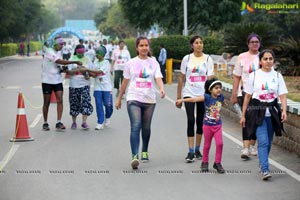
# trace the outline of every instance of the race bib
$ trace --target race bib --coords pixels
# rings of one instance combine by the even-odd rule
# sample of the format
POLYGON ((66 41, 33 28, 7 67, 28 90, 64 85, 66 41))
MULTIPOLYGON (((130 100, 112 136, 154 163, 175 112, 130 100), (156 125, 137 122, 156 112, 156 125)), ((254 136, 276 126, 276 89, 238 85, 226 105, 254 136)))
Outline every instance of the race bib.
POLYGON ((195 76, 191 75, 190 77, 190 81, 193 82, 205 82, 206 80, 206 76, 198 76, 200 75, 195 76))
POLYGON ((147 80, 147 79, 140 78, 136 78, 136 88, 152 88, 152 82, 147 80))

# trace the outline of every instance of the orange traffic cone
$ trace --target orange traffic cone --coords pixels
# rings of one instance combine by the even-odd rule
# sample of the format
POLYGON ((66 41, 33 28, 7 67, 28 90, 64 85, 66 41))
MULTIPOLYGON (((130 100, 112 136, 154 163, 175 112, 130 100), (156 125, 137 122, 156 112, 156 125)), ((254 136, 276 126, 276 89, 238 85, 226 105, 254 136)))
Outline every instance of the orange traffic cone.
POLYGON ((50 102, 53 103, 57 103, 56 96, 54 92, 55 91, 52 91, 51 96, 50 102))
POLYGON ((35 55, 38 56, 39 54, 38 50, 36 50, 35 55))
POLYGON ((10 139, 11 142, 19 142, 28 141, 32 141, 35 139, 31 137, 30 137, 28 129, 27 120, 25 112, 25 107, 22 93, 19 93, 18 100, 18 112, 16 118, 16 125, 15 134, 14 138, 10 139))

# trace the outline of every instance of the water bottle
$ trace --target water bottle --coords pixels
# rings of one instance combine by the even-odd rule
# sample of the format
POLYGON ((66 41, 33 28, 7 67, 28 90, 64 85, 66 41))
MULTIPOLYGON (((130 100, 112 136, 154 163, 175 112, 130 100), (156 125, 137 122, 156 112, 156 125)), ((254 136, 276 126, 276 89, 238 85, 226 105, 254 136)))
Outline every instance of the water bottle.
POLYGON ((238 103, 235 103, 233 107, 234 107, 235 112, 237 113, 239 117, 242 117, 242 113, 241 108, 238 103))

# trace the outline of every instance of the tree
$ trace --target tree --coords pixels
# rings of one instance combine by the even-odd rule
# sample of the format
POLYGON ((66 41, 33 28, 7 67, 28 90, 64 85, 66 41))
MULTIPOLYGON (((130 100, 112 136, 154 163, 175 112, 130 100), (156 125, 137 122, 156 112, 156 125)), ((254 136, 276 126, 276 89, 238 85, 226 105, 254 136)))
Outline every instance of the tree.
POLYGON ((116 37, 124 39, 124 38, 131 37, 135 36, 137 31, 133 26, 129 24, 128 20, 126 20, 122 11, 119 4, 115 4, 109 9, 106 8, 108 7, 104 7, 99 11, 101 12, 97 13, 94 19, 96 22, 96 24, 99 24, 98 27, 103 34, 111 36, 112 38, 116 38, 116 37))
MULTIPOLYGON (((133 26, 145 29, 156 23, 168 31, 168 33, 174 33, 181 34, 183 27, 183 0, 154 0, 150 1, 128 0, 119 0, 120 3, 125 16, 133 26)), ((211 30, 218 30, 222 28, 225 23, 232 22, 237 22, 241 19, 240 14, 240 3, 235 1, 227 0, 196 0, 194 1, 189 1, 188 6, 188 27, 189 31, 193 31, 200 25, 208 26, 211 30)))

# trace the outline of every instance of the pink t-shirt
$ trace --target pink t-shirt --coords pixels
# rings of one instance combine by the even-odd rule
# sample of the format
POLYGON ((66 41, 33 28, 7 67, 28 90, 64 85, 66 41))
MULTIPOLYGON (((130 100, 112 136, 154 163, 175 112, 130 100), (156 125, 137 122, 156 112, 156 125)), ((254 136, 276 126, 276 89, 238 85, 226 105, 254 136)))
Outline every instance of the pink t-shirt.
POLYGON ((163 78, 161 73, 159 64, 155 58, 148 58, 144 60, 136 57, 127 62, 125 65, 123 75, 125 79, 130 79, 126 99, 128 101, 133 100, 138 101, 144 103, 156 103, 155 87, 154 82, 155 78, 163 78))
POLYGON ((233 74, 241 77, 241 81, 239 85, 238 94, 238 96, 242 96, 242 93, 241 86, 244 86, 249 78, 249 74, 252 72, 257 71, 255 70, 259 69, 259 53, 254 55, 253 55, 248 52, 243 52, 245 53, 242 53, 238 56, 235 67, 233 71, 233 74))

